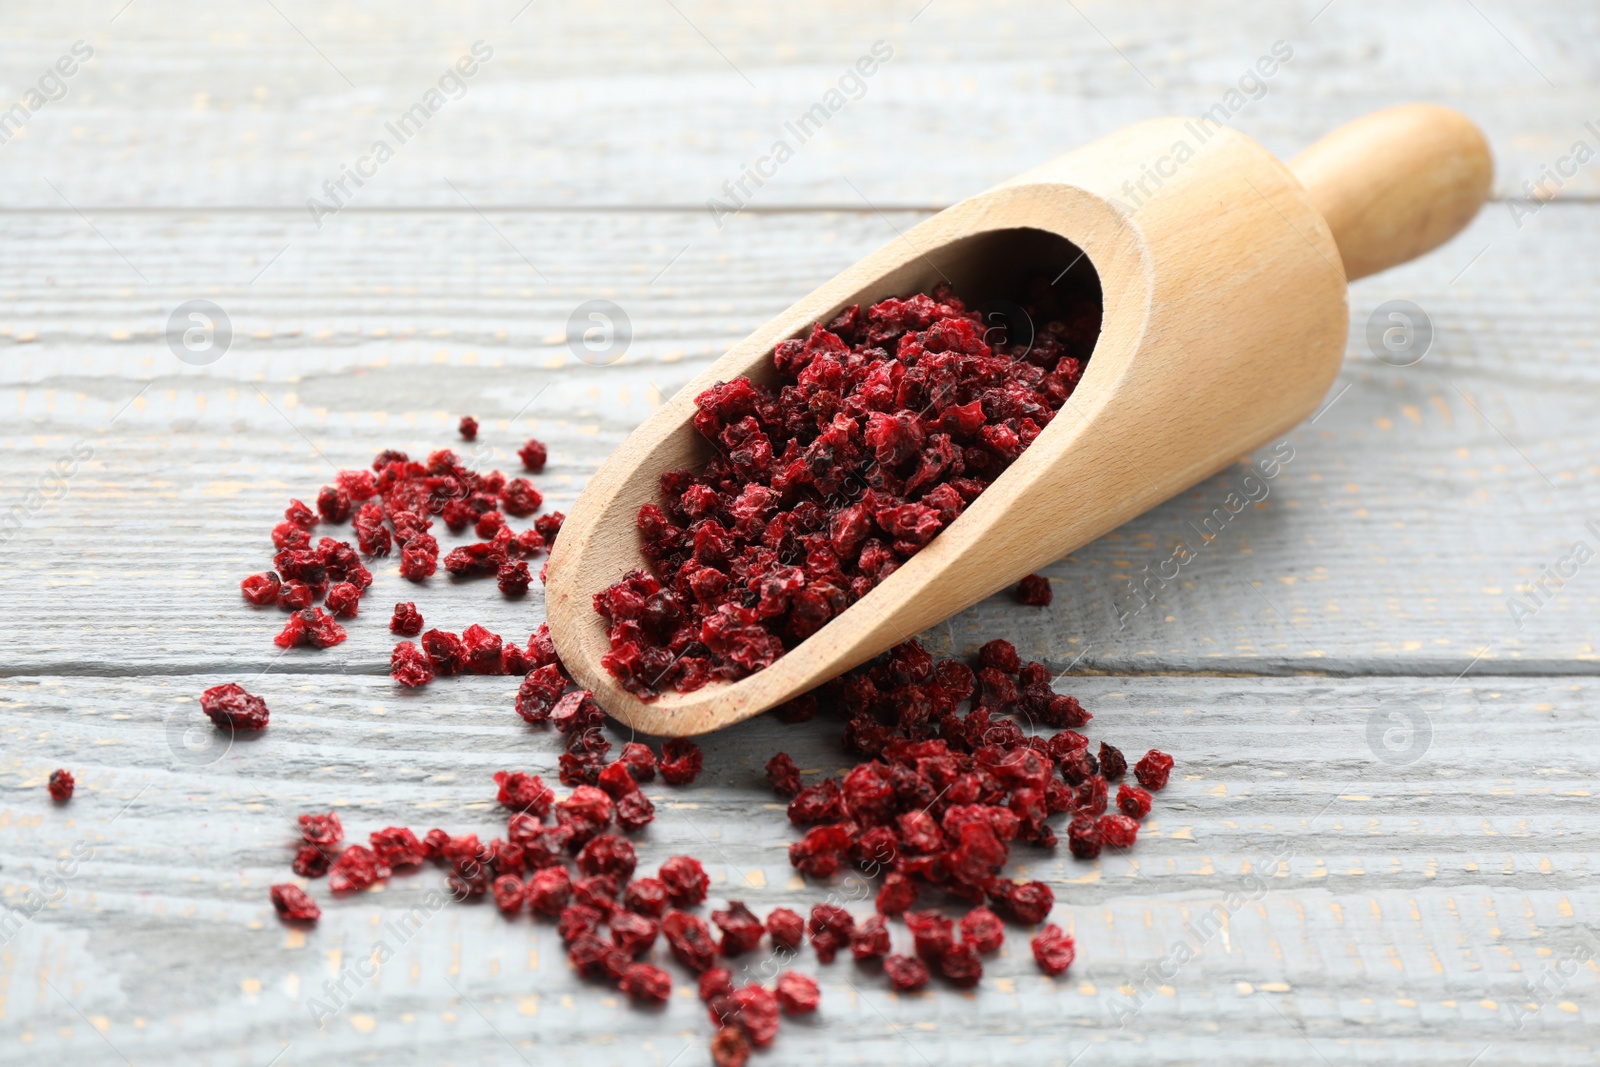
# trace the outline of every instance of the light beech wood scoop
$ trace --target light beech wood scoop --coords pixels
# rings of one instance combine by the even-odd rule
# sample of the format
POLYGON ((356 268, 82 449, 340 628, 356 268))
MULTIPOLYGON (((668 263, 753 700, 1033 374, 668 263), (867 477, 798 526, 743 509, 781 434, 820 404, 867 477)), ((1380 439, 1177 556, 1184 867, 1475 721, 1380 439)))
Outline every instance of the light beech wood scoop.
POLYGON ((738 722, 800 695, 1013 583, 1217 472, 1310 415, 1328 391, 1342 359, 1348 326, 1346 284, 1434 249, 1466 226, 1488 194, 1493 165, 1486 141, 1474 123, 1447 107, 1410 105, 1375 113, 1334 131, 1285 166, 1251 139, 1226 128, 1173 117, 1135 125, 951 207, 917 226, 805 297, 740 343, 654 413, 598 470, 567 517, 551 556, 546 595, 552 637, 567 669, 615 718, 645 733, 693 736, 738 722), (770 350, 851 305, 927 290, 947 278, 970 304, 1017 293, 1026 277, 1070 268, 1103 291, 1102 331, 1080 386, 1043 433, 957 520, 871 592, 771 666, 747 678, 645 702, 623 690, 600 664, 609 644, 591 597, 643 563, 635 521, 640 505, 658 501, 658 477, 665 469, 703 465, 710 449, 691 427, 695 396, 721 379, 772 380, 770 350))

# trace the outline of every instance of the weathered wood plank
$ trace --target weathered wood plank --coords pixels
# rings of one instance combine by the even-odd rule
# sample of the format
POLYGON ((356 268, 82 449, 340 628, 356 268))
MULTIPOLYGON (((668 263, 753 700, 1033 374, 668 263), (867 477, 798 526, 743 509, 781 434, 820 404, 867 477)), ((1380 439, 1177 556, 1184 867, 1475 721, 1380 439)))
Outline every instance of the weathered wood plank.
MULTIPOLYGON (((1565 967, 1575 949, 1593 949, 1600 899, 1590 872, 1599 837, 1600 725, 1593 678, 1382 679, 1072 678, 1070 687, 1096 714, 1090 733, 1138 752, 1150 744, 1178 754, 1179 768, 1134 851, 1086 863, 1018 848, 1015 869, 1056 886, 1056 920, 1074 929, 1081 955, 1067 981, 1049 982, 1035 972, 1019 928, 977 992, 891 997, 879 977, 845 960, 819 970, 826 993, 821 1018, 784 1027, 782 1062, 1042 1063, 1121 1063, 1213 1061, 1278 1064, 1327 1061, 1462 1065, 1479 1053, 1577 1065, 1593 1055, 1600 990, 1593 964, 1565 967), (1159 975, 1146 969, 1187 943, 1196 958, 1159 975)), ((513 715, 505 680, 471 678, 398 695, 381 679, 283 675, 252 681, 274 709, 270 730, 204 764, 182 744, 182 729, 201 721, 194 698, 218 677, 115 679, 12 678, 0 683, 0 892, 16 908, 78 841, 92 848, 55 903, 21 926, 0 952, 0 1039, 38 1061, 120 1062, 105 1041, 135 1062, 264 1062, 288 1043, 287 1064, 363 1055, 403 1062, 511 1063, 521 1056, 618 1063, 701 1063, 707 1026, 687 991, 658 1018, 574 983, 549 926, 501 919, 490 906, 450 906, 430 919, 330 1024, 318 1030, 307 1004, 443 879, 435 869, 394 880, 384 892, 327 904, 320 926, 302 939, 272 918, 265 887, 285 876, 294 813, 337 807, 352 837, 389 824, 496 832, 490 773, 507 764, 554 776, 556 746, 513 715), (79 795, 63 809, 44 798, 44 774, 62 763, 79 772, 79 795)), ((651 787, 662 815, 641 838, 641 865, 684 851, 707 858, 716 902, 733 893, 762 914, 776 905, 808 907, 830 890, 796 882, 783 850, 794 835, 761 778, 764 759, 784 747, 808 770, 830 772, 845 762, 833 721, 801 728, 756 720, 705 740, 708 773, 694 788, 651 787)), ((861 883, 841 877, 831 889, 862 912, 861 883)))
MULTIPOLYGON (((3 149, 10 207, 64 209, 66 205, 273 205, 294 209, 309 228, 305 202, 384 139, 397 153, 354 195, 355 204, 463 207, 461 197, 497 204, 703 204, 786 137, 796 152, 754 196, 754 204, 946 204, 1140 118, 1199 114, 1218 105, 1278 39, 1295 51, 1258 99, 1230 101, 1231 123, 1281 153, 1292 153, 1336 124, 1390 103, 1425 99, 1460 106, 1486 127, 1500 164, 1499 195, 1518 195, 1582 139, 1600 148, 1593 132, 1600 15, 1583 2, 1519 5, 1428 0, 1399 7, 1376 0, 1193 4, 880 2, 807 8, 719 3, 534 4, 497 0, 447 6, 285 3, 237 6, 141 0, 109 22, 119 5, 75 2, 32 11, 0 30, 7 107, 78 39, 87 39, 97 57, 3 149), (449 101, 405 144, 384 128, 422 98, 477 39, 495 51, 459 99, 449 101), (895 56, 807 141, 786 132, 879 39, 895 56)), ((1562 181, 1561 195, 1600 195, 1600 173, 1591 163, 1562 181)))
MULTIPOLYGON (((862 213, 760 216, 714 237, 693 214, 509 215, 494 224, 551 278, 548 285, 482 220, 448 215, 353 216, 304 244, 274 215, 109 216, 98 223, 103 236, 158 283, 148 287, 81 220, 14 216, 0 278, 7 316, 0 324, 0 437, 10 510, 79 439, 95 448, 59 502, 41 502, 0 558, 0 608, 36 638, 0 668, 11 673, 190 669, 273 662, 277 613, 252 611, 237 600, 237 578, 268 565, 266 534, 290 495, 311 495, 336 466, 358 466, 390 444, 421 452, 453 442, 455 416, 470 411, 484 421, 485 465, 516 464, 511 453, 528 433, 550 441, 554 460, 541 483, 555 509, 570 503, 591 469, 650 409, 734 340, 919 216, 862 213), (235 349, 206 369, 180 364, 160 338, 170 310, 195 295, 219 301, 234 319, 235 349), (621 364, 592 368, 565 346, 566 318, 581 300, 612 298, 631 316, 636 338, 621 364)), ((1246 472, 1231 470, 1051 568, 1059 599, 1047 612, 1019 615, 1000 602, 974 609, 928 639, 942 646, 998 629, 1049 663, 1121 671, 1203 670, 1461 673, 1477 656, 1497 670, 1588 670, 1595 654, 1596 587, 1582 567, 1529 619, 1514 618, 1506 601, 1593 534, 1600 452, 1594 421, 1600 372, 1587 313, 1600 211, 1583 205, 1551 207, 1520 236, 1491 216, 1433 257, 1355 287, 1348 364, 1324 414, 1289 437, 1294 454, 1261 503, 1223 524, 1214 514, 1246 472), (1431 314, 1437 337, 1421 363, 1400 369, 1378 361, 1366 344, 1365 321, 1381 301, 1413 299, 1431 314), (1183 538, 1200 551, 1148 609, 1137 611, 1129 583, 1165 562, 1183 538)), ((300 670, 382 671, 391 641, 381 618, 396 598, 417 599, 430 620, 455 629, 475 620, 524 634, 539 611, 436 578, 421 590, 399 579, 390 562, 337 653, 292 652, 279 666, 300 670)))

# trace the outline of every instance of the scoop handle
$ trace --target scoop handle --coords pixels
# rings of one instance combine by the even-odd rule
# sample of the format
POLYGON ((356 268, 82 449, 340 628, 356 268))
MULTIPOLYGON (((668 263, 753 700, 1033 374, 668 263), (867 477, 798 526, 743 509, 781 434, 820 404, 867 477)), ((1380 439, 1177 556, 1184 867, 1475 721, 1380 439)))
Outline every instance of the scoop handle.
POLYGON ((1444 243, 1467 225, 1488 197, 1493 174, 1493 159, 1486 139, 1479 128, 1462 113, 1439 105, 1409 104, 1378 111, 1339 127, 1301 152, 1288 164, 1328 223, 1343 259, 1347 280, 1352 281, 1408 261, 1444 243))

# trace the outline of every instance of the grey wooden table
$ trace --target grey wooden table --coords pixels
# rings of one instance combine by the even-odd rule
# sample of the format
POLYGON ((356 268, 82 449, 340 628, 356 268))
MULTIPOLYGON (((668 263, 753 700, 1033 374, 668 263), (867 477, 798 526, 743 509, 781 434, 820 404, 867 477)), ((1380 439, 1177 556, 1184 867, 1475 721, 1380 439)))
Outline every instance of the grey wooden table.
MULTIPOLYGON (((389 445, 420 451, 449 442, 462 412, 484 421, 482 463, 505 465, 530 433, 550 442, 549 501, 560 509, 636 422, 730 343, 827 277, 943 205, 1134 119, 1227 106, 1233 125, 1287 155, 1342 120, 1401 99, 1449 102, 1481 121, 1498 156, 1496 199, 1464 236, 1423 261, 1355 285, 1346 369, 1266 500, 1241 515, 1152 606, 1125 619, 1128 581, 1163 560, 1240 476, 1228 471, 1049 569, 1057 600, 1042 616, 983 604, 925 636, 936 651, 961 653, 998 634, 1053 666, 1096 714, 1095 737, 1175 752, 1180 768, 1135 850, 1090 864, 1020 853, 1021 871, 1051 881, 1081 955, 1066 979, 1044 979, 1016 935, 978 990, 899 997, 846 961, 820 968, 825 1003, 758 1063, 1593 1063, 1600 1043, 1600 893, 1589 880, 1600 838, 1600 716, 1594 698, 1599 577, 1572 558, 1600 549, 1600 362, 1593 347, 1600 164, 1572 160, 1575 141, 1599 149, 1600 12, 1591 5, 1483 0, 983 4, 948 0, 782 6, 663 0, 611 5, 504 0, 452 4, 71 0, 7 12, 0 41, 0 127, 0 461, 6 534, 0 557, 0 894, 0 1063, 705 1063, 708 1023, 687 989, 650 1014, 573 981, 553 931, 476 906, 441 910, 320 1027, 307 1008, 441 880, 432 870, 330 906, 314 932, 286 931, 271 914, 265 887, 284 876, 293 813, 337 807, 355 837, 388 823, 493 830, 486 776, 505 765, 554 774, 556 751, 507 712, 511 680, 477 678, 397 693, 385 674, 389 633, 365 615, 334 652, 275 654, 273 616, 240 605, 237 578, 267 564, 265 533, 286 502, 389 445), (879 40, 893 56, 734 213, 706 209, 879 40), (201 688, 244 678, 273 705, 273 729, 214 758, 184 747, 201 688), (568 352, 567 316, 586 299, 614 300, 634 327, 625 359, 591 367, 568 352), (191 298, 220 304, 234 332, 227 355, 204 367, 179 362, 165 341, 169 314, 191 298), (1434 335, 1422 361, 1380 360, 1365 338, 1373 310, 1397 298, 1424 308, 1434 335), (1293 58, 1228 103, 1248 67, 1280 40, 1293 58), (53 808, 43 782, 61 764, 78 771, 78 798, 53 808), (426 95, 481 40, 475 72, 426 95)), ((707 740, 709 773, 693 790, 659 789, 644 861, 685 850, 707 857, 717 886, 762 910, 816 900, 785 862, 790 831, 759 770, 779 746, 814 770, 842 764, 834 728, 756 721, 707 740)), ((527 632, 543 611, 437 581, 416 596, 432 624, 527 632)), ((369 614, 410 591, 390 563, 378 568, 369 614)))

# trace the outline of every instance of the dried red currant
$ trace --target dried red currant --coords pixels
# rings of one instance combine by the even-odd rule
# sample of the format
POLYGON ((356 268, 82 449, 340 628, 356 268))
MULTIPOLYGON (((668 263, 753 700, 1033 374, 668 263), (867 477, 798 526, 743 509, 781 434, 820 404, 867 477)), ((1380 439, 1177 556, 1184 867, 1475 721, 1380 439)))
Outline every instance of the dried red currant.
POLYGON ((633 963, 626 969, 621 981, 621 990, 635 1002, 658 1005, 666 1003, 671 993, 671 979, 665 970, 646 963, 633 963))
POLYGON ((715 999, 732 993, 734 989, 731 972, 725 968, 714 967, 701 974, 698 983, 698 990, 701 1001, 708 1003, 715 999))
POLYGON ((521 878, 513 874, 502 874, 495 878, 491 888, 494 901, 498 909, 508 915, 515 915, 522 907, 525 901, 525 887, 521 878))
POLYGON ((370 834, 371 847, 380 865, 391 868, 420 865, 427 856, 426 850, 410 829, 399 827, 389 827, 370 834))
POLYGON ((663 862, 659 869, 659 877, 666 886, 672 904, 680 908, 700 904, 705 900, 709 886, 709 879, 699 861, 687 856, 674 856, 663 862))
POLYGON ((1093 816, 1085 815, 1073 819, 1068 828, 1068 844, 1075 858, 1088 860, 1098 857, 1102 844, 1102 837, 1097 819, 1093 816))
POLYGON ((1064 973, 1075 959, 1075 948, 1074 939, 1062 931, 1060 927, 1050 923, 1031 942, 1032 952, 1039 967, 1047 974, 1054 976, 1064 973))
POLYGON ((891 945, 887 919, 882 915, 873 915, 856 926, 851 935, 849 945, 853 957, 858 961, 884 957, 888 955, 891 945))
POLYGON ((552 917, 561 916, 567 908, 572 896, 572 884, 566 868, 557 866, 538 870, 529 879, 526 888, 526 898, 531 909, 534 913, 552 917))
POLYGON ((1116 848, 1130 848, 1135 842, 1139 827, 1138 821, 1126 815, 1110 814, 1099 817, 1098 825, 1104 846, 1116 848))
POLYGON ((391 655, 390 673, 394 680, 407 687, 414 688, 425 685, 433 679, 434 672, 432 660, 416 645, 410 642, 400 642, 395 646, 391 655))
POLYGON ((298 817, 302 838, 306 843, 330 849, 339 844, 343 839, 343 828, 337 813, 331 811, 325 814, 303 814, 298 817))
POLYGON ((813 907, 807 926, 810 939, 820 962, 831 963, 839 949, 848 945, 854 930, 854 920, 852 915, 842 907, 823 903, 813 907))
POLYGON ((342 618, 353 618, 358 615, 361 590, 355 585, 349 582, 339 582, 331 586, 326 597, 326 605, 335 616, 342 618))
POLYGON ((495 773, 493 777, 498 787, 497 802, 503 806, 517 812, 526 812, 541 818, 548 814, 554 802, 554 794, 538 776, 520 772, 510 772, 502 770, 495 773))
POLYGON ((546 446, 536 439, 530 438, 517 453, 525 469, 533 473, 541 473, 546 465, 548 455, 546 446))
POLYGON ((71 772, 65 769, 58 769, 51 772, 49 776, 47 788, 52 799, 59 803, 67 801, 72 797, 75 786, 75 777, 71 772))
POLYGON ((332 861, 332 857, 329 852, 314 844, 302 843, 298 848, 294 859, 290 865, 293 872, 303 877, 315 878, 326 874, 332 861))
POLYGON ((1172 757, 1155 749, 1151 749, 1135 764, 1134 771, 1141 786, 1150 791, 1159 791, 1167 785, 1174 762, 1172 757))
POLYGON ((397 602, 389 625, 390 631, 401 636, 414 637, 422 632, 424 625, 423 617, 413 602, 397 602))
POLYGON ((277 884, 270 887, 270 895, 274 908, 281 919, 288 922, 314 922, 320 917, 321 911, 317 904, 300 888, 292 884, 277 884))
POLYGON ((458 426, 458 432, 463 439, 469 441, 475 440, 479 429, 479 424, 476 419, 471 416, 463 416, 460 420, 458 426))
POLYGON ((658 768, 664 781, 672 785, 690 785, 700 773, 703 763, 703 754, 697 745, 688 739, 674 738, 664 744, 658 768))
POLYGON ((1031 574, 1021 580, 1015 591, 1015 597, 1020 604, 1031 606, 1049 606, 1052 601, 1052 591, 1048 580, 1039 574, 1031 574))
POLYGON ((740 901, 729 900, 726 910, 712 911, 711 921, 723 934, 720 950, 724 956, 734 956, 756 948, 765 932, 765 927, 761 920, 740 901))
POLYGON ((250 694, 237 684, 229 683, 209 688, 202 693, 200 700, 201 709, 215 725, 232 729, 253 730, 263 729, 268 725, 269 711, 264 701, 258 697, 250 694))
POLYGON ((611 914, 610 923, 613 942, 631 957, 638 957, 651 948, 659 935, 660 924, 655 919, 629 911, 618 909, 611 914))
POLYGON ((666 938, 674 956, 682 964, 697 973, 705 971, 712 966, 716 949, 708 925, 698 917, 674 910, 669 912, 662 920, 661 931, 666 938))
POLYGON ((329 887, 335 893, 355 892, 363 890, 391 875, 390 869, 380 863, 371 849, 361 845, 351 845, 339 854, 329 872, 329 887))
POLYGON ((820 992, 816 981, 810 977, 792 970, 788 970, 779 975, 775 984, 775 996, 783 1011, 789 1014, 803 1014, 815 1011, 820 1004, 820 992))
POLYGON ((710 1049, 714 1067, 745 1067, 750 1057, 751 1047, 749 1040, 738 1026, 722 1026, 712 1038, 710 1049))
POLYGON ((781 796, 793 798, 798 795, 802 787, 799 770, 791 757, 786 753, 780 752, 769 760, 765 768, 768 779, 776 792, 781 796))
POLYGON ((1152 805, 1152 798, 1149 792, 1137 786, 1123 784, 1118 787, 1116 805, 1122 813, 1132 818, 1141 819, 1148 815, 1152 805))
POLYGON ((900 992, 912 992, 924 988, 930 979, 930 974, 927 965, 919 958, 901 955, 891 955, 885 958, 883 965, 885 974, 894 989, 900 992))
POLYGON ((1004 928, 999 916, 987 907, 979 906, 966 914, 961 920, 959 926, 962 940, 973 944, 979 952, 986 953, 997 951, 1004 941, 1004 928))
POLYGON ((250 603, 257 606, 270 606, 277 603, 281 584, 279 577, 276 573, 270 572, 249 576, 241 581, 241 591, 245 599, 250 603))

